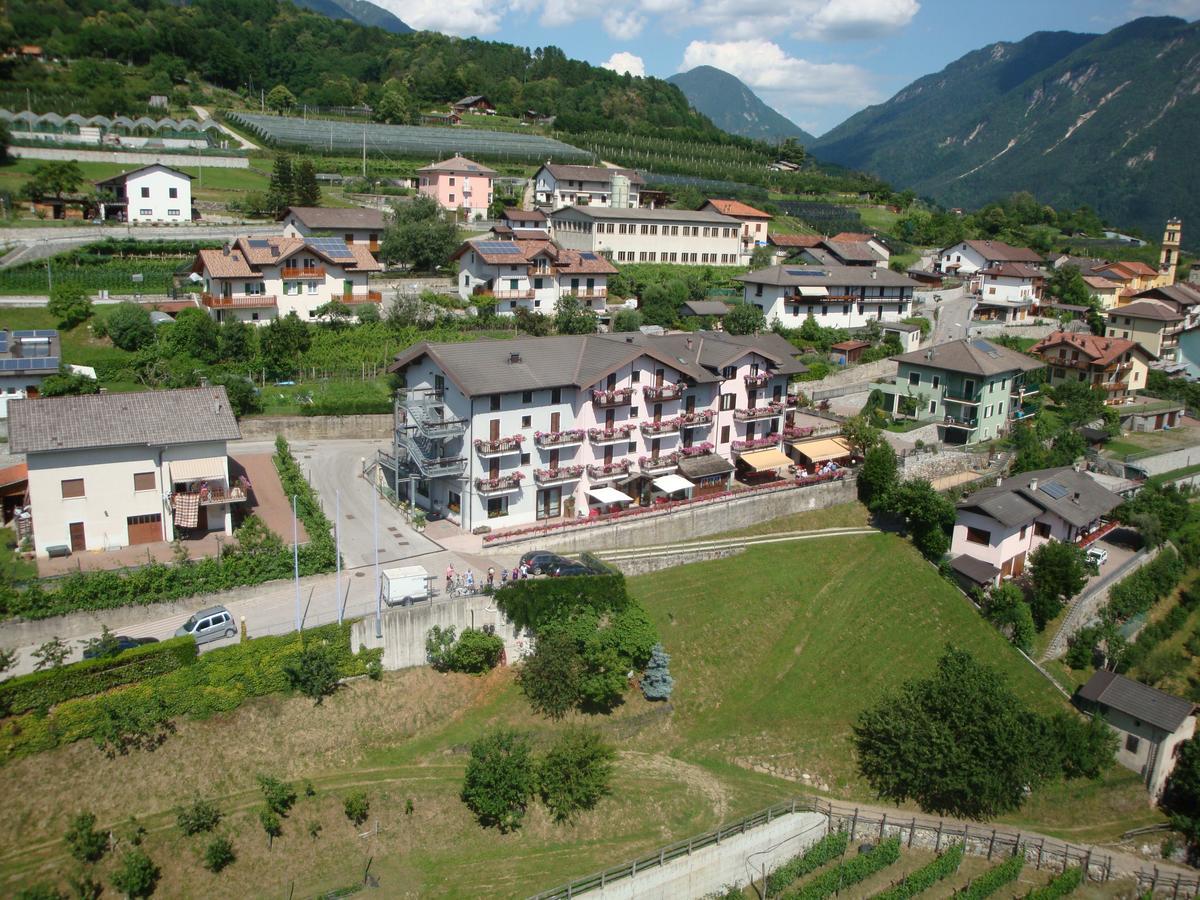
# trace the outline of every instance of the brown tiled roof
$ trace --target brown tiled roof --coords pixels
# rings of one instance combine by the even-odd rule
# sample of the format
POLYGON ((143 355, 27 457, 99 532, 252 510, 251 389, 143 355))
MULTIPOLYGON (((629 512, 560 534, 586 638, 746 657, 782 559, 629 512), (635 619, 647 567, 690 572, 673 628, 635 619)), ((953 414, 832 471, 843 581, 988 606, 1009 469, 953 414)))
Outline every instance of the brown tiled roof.
POLYGON ((237 246, 245 255, 247 262, 253 266, 275 264, 305 246, 305 238, 278 237, 258 238, 249 238, 243 237, 238 239, 237 246))
POLYGON ((5 487, 25 481, 28 479, 27 464, 24 462, 12 465, 0 469, 0 487, 5 487))
MULTIPOLYGON (((1030 348, 1031 353, 1043 354, 1055 348, 1066 346, 1084 353, 1092 363, 1106 366, 1127 352, 1144 351, 1132 340, 1099 336, 1092 334, 1060 331, 1053 333, 1042 339, 1030 348)), ((1055 360, 1052 356, 1045 356, 1046 361, 1053 364, 1055 360)))
POLYGON ((1110 264, 1122 268, 1136 276, 1148 276, 1152 277, 1157 275, 1157 271, 1152 267, 1145 263, 1140 261, 1129 261, 1123 260, 1110 264))
POLYGON ((839 350, 850 351, 871 346, 869 342, 860 340, 849 340, 840 342, 831 345, 831 349, 839 350))
POLYGON ((496 171, 459 155, 457 155, 449 159, 418 169, 418 173, 435 173, 439 172, 472 174, 484 176, 497 175, 496 171))
POLYGON ((1113 290, 1118 289, 1122 286, 1117 282, 1110 279, 1099 276, 1087 275, 1083 275, 1082 278, 1090 286, 1099 290, 1113 290))
POLYGON ((735 217, 772 219, 771 215, 739 201, 730 199, 709 199, 708 204, 723 214, 735 217))
POLYGON ((574 165, 554 164, 547 163, 543 167, 552 174, 556 180, 589 181, 605 183, 611 182, 612 176, 616 174, 624 175, 634 185, 645 185, 645 179, 634 171, 629 169, 574 165))
POLYGON ((1039 263, 1043 262, 1042 257, 1032 249, 1014 247, 1003 242, 992 240, 967 240, 962 242, 973 249, 986 259, 1001 262, 1026 262, 1039 263))
POLYGON ((383 211, 364 208, 289 207, 283 217, 293 216, 308 228, 316 230, 331 229, 382 229, 384 225, 383 211))
POLYGON ((260 274, 251 268, 241 250, 235 246, 226 253, 223 249, 200 249, 198 258, 210 277, 221 278, 260 278, 260 274))
POLYGON ((1134 318, 1167 321, 1181 321, 1185 316, 1171 309, 1168 305, 1150 300, 1144 300, 1113 308, 1108 311, 1109 319, 1124 316, 1134 318))
POLYGON ((768 236, 768 243, 781 247, 798 248, 810 248, 815 247, 822 243, 822 238, 816 235, 805 235, 781 234, 773 233, 768 236))
POLYGON ((829 238, 829 240, 836 242, 865 243, 874 239, 874 236, 866 233, 842 232, 829 238))
POLYGON ((537 210, 524 210, 513 208, 505 208, 502 218, 511 222, 521 222, 526 221, 545 222, 547 218, 544 212, 537 210))
POLYGON ((345 267, 346 271, 355 271, 366 272, 381 271, 382 267, 371 252, 368 246, 358 243, 347 245, 350 251, 354 256, 356 261, 354 265, 345 267))
POLYGON ((1044 278, 1044 273, 1040 270, 1023 263, 1004 262, 984 270, 981 274, 999 277, 1028 278, 1044 278))
POLYGON ((618 270, 605 256, 592 252, 561 249, 555 267, 565 274, 615 274, 618 270), (590 258, 583 258, 583 253, 587 253, 590 258))

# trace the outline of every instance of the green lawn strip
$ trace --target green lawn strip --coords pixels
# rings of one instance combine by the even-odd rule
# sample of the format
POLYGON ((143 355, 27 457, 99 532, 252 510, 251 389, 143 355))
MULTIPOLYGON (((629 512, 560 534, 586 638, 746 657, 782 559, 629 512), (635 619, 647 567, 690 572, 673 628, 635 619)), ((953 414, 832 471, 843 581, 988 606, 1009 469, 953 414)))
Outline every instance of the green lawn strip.
POLYGON ((1167 819, 1160 809, 1148 803, 1144 785, 1138 774, 1114 764, 1097 780, 1080 779, 1068 781, 1061 780, 1045 785, 1031 795, 1019 811, 999 816, 997 822, 1017 831, 1035 831, 1073 843, 1104 843, 1117 840, 1126 830, 1164 823, 1167 819))
POLYGON ((856 501, 850 503, 840 504, 823 509, 811 510, 762 521, 748 527, 720 533, 712 539, 778 534, 794 531, 805 531, 845 527, 867 527, 870 523, 870 514, 864 505, 856 501))
POLYGON ((1023 868, 1025 861, 1023 854, 1013 856, 974 879, 960 892, 956 896, 965 900, 984 900, 1018 878, 1023 868))
POLYGON ((821 872, 797 890, 783 895, 790 900, 821 900, 863 881, 872 875, 897 862, 900 858, 900 838, 891 838, 876 845, 871 851, 852 858, 830 870, 821 872))
POLYGON ((899 883, 887 890, 875 895, 875 900, 906 900, 923 892, 937 883, 956 873, 963 858, 963 844, 955 843, 937 857, 919 869, 906 875, 899 883))
POLYGON ((1158 487, 1195 474, 1200 473, 1200 463, 1183 467, 1153 476, 1147 479, 1145 485, 1147 487, 1158 487))

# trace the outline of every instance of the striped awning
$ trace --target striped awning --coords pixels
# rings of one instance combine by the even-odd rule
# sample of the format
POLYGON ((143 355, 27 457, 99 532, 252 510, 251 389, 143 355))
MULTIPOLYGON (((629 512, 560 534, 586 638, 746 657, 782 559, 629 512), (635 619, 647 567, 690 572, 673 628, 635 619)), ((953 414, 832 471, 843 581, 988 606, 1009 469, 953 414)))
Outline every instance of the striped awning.
POLYGON ((227 462, 225 457, 213 457, 182 460, 174 460, 169 462, 171 481, 175 483, 210 480, 217 480, 224 481, 227 477, 227 462))

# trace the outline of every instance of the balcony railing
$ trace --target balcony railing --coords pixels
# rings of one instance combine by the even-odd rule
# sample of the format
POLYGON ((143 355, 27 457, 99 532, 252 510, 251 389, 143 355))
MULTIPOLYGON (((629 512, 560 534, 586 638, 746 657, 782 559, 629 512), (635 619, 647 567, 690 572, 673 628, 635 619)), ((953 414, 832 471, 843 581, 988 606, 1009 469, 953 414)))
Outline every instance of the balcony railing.
POLYGON ((519 434, 511 436, 492 439, 474 439, 474 446, 478 454, 485 458, 520 452, 524 436, 519 434))
POLYGON ((969 430, 973 430, 978 427, 978 420, 973 418, 965 418, 946 415, 943 420, 943 426, 959 428, 969 430))
POLYGON ((382 303, 384 294, 380 291, 369 290, 365 292, 357 292, 347 296, 343 294, 342 302, 348 304, 377 303, 382 303))
POLYGON ((947 389, 943 395, 943 401, 947 401, 967 405, 979 405, 981 401, 976 396, 968 396, 963 393, 955 393, 947 389))
POLYGON ((760 406, 734 410, 734 420, 739 421, 756 421, 776 417, 782 415, 784 411, 784 404, 780 401, 760 406))
POLYGON ((481 297, 492 298, 498 300, 507 300, 534 299, 535 293, 534 289, 519 290, 485 290, 477 290, 473 295, 481 297))
POLYGON ((732 442, 731 447, 732 451, 736 453, 746 452, 774 447, 778 447, 782 435, 776 434, 745 440, 736 440, 732 442))
POLYGON ((687 386, 681 383, 675 384, 667 384, 652 386, 643 386, 643 393, 646 400, 652 402, 662 402, 680 399, 687 386))
POLYGON ((640 424, 640 429, 643 435, 650 437, 677 433, 680 429, 680 421, 676 418, 653 421, 645 421, 640 424))
POLYGON ((631 386, 609 390, 593 389, 592 394, 592 401, 596 406, 604 408, 630 405, 634 390, 631 386))
POLYGON ((605 287, 597 287, 593 288, 568 288, 561 291, 561 297, 573 297, 586 300, 597 299, 602 299, 607 297, 607 292, 605 287))
POLYGON ((757 388, 766 386, 771 378, 773 373, 768 371, 755 374, 748 374, 744 376, 745 385, 750 388, 757 388))
POLYGON ((588 429, 588 436, 591 442, 597 444, 605 444, 629 440, 635 428, 634 423, 624 423, 610 428, 603 428, 597 427, 588 429))
POLYGON ((710 426, 714 418, 714 414, 712 410, 696 411, 684 412, 679 416, 680 426, 683 428, 690 428, 710 426))
POLYGON ((692 458, 702 456, 711 455, 714 451, 714 445, 708 442, 705 442, 691 446, 682 447, 677 451, 682 458, 692 458))
POLYGON ((458 477, 464 473, 467 461, 464 457, 458 456, 451 457, 440 455, 439 444, 426 438, 418 432, 405 429, 399 432, 399 444, 405 454, 397 464, 404 463, 409 471, 415 471, 425 478, 458 477))
POLYGON ((518 489, 525 475, 520 470, 494 478, 482 477, 475 479, 475 486, 478 493, 483 494, 493 494, 513 491, 518 489))
POLYGON ((590 480, 594 481, 620 477, 627 474, 632 466, 629 459, 624 459, 607 464, 601 463, 587 465, 587 473, 590 480))
POLYGON ((326 275, 326 269, 322 266, 315 266, 313 267, 282 267, 280 276, 284 279, 324 279, 326 275))
POLYGON ((666 454, 661 454, 656 457, 651 455, 639 457, 639 469, 645 474, 669 472, 677 467, 680 457, 678 451, 666 454))
POLYGON ((397 421, 403 427, 414 426, 426 439, 439 440, 456 437, 463 434, 467 424, 465 419, 455 417, 448 406, 442 402, 442 396, 435 392, 405 392, 397 399, 396 410, 397 421))
POLYGON ((248 498, 245 491, 239 486, 235 486, 227 490, 223 488, 207 488, 200 491, 200 505, 207 506, 246 502, 248 498))
POLYGON ((1111 382, 1094 384, 1094 386, 1099 387, 1106 391, 1124 391, 1129 389, 1129 383, 1123 381, 1121 382, 1111 382))
POLYGON ((254 295, 220 296, 204 292, 201 296, 201 301, 206 307, 219 309, 226 308, 273 308, 277 306, 277 298, 273 295, 254 295))
POLYGON ((534 480, 539 484, 545 485, 550 484, 557 484, 580 479, 585 468, 581 465, 568 465, 555 468, 538 469, 534 470, 534 480))
POLYGON ((549 432, 535 432, 535 443, 542 448, 555 448, 581 444, 587 437, 587 432, 582 429, 571 429, 549 432))

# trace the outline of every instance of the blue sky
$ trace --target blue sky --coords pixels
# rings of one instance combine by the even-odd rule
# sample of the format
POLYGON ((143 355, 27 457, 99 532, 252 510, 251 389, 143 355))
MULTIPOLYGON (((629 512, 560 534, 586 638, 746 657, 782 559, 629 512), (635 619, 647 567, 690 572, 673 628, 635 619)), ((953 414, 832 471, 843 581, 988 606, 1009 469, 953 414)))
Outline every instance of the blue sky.
POLYGON ((415 28, 489 38, 531 47, 556 45, 572 57, 639 75, 664 77, 705 63, 736 74, 768 103, 807 130, 819 135, 866 105, 882 101, 919 76, 937 71, 966 52, 997 41, 1015 41, 1042 29, 1103 32, 1138 16, 1170 14, 1193 20, 1200 17, 1200 0, 897 0, 541 0, 375 0, 415 28))

